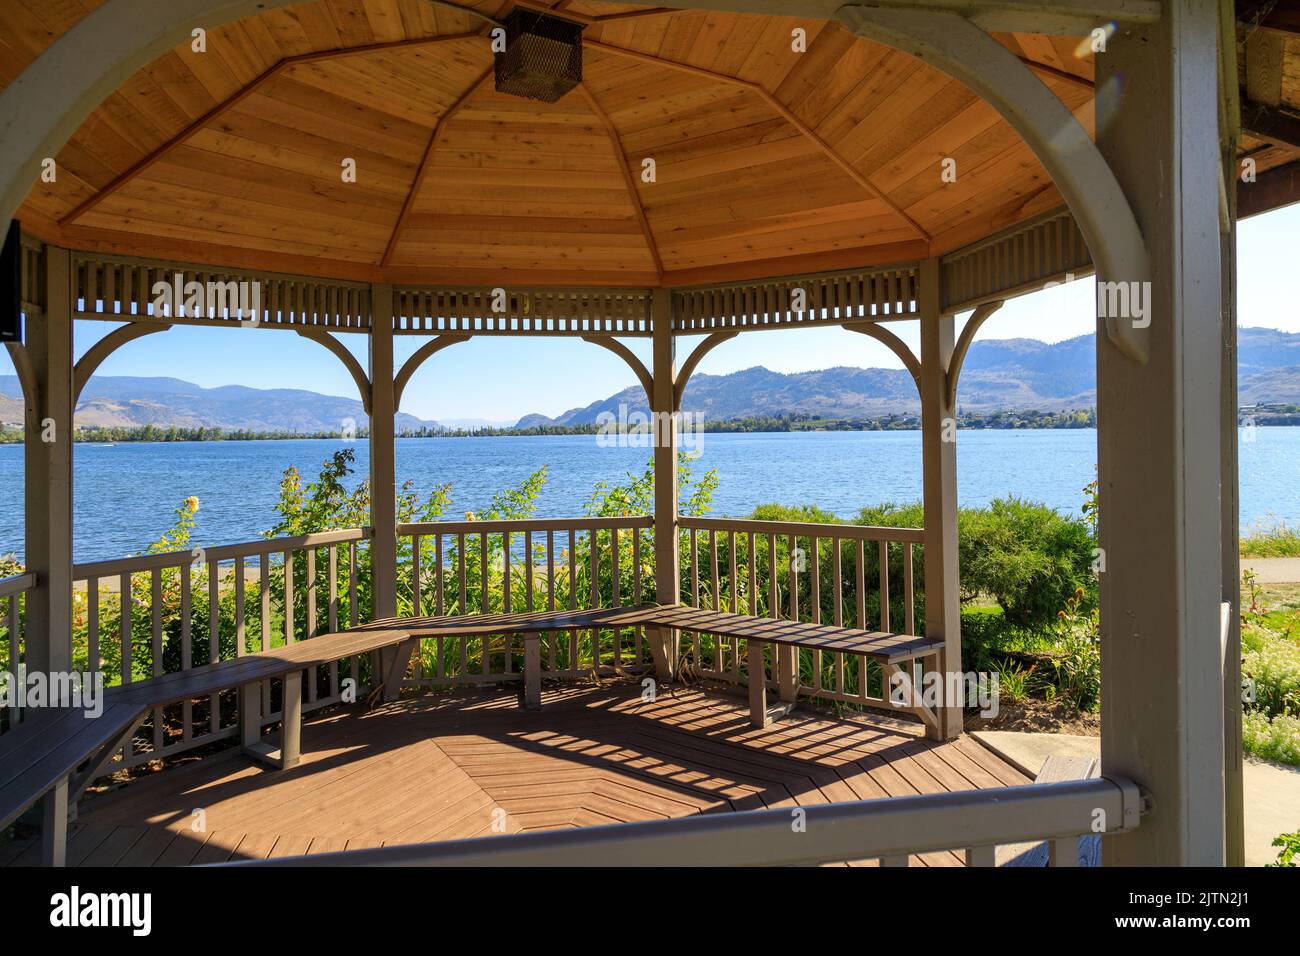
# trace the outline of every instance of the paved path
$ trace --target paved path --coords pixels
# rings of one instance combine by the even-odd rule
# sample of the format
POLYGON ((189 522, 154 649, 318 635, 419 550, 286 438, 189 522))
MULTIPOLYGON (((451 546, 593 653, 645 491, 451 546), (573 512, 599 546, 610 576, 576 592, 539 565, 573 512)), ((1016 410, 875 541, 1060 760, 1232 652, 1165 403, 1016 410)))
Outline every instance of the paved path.
MULTIPOLYGON (((1245 800, 1246 861, 1248 866, 1261 866, 1276 860, 1278 850, 1270 844, 1279 833, 1300 831, 1300 768, 1275 764, 1246 757, 1244 778, 1245 800)), ((1100 738, 1084 736, 996 731, 980 731, 969 734, 1029 776, 1035 776, 1048 756, 1054 754, 1069 756, 1100 756, 1100 738)))
POLYGON ((1243 570, 1250 569, 1256 571, 1258 583, 1300 583, 1300 558, 1243 558, 1240 563, 1243 570))

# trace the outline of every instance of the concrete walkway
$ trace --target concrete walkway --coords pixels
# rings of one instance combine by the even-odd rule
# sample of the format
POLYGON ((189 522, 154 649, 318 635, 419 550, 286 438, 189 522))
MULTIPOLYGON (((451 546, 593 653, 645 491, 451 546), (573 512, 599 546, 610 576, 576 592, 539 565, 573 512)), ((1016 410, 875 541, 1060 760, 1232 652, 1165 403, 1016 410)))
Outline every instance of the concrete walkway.
POLYGON ((1249 569, 1255 571, 1259 583, 1300 583, 1300 558, 1243 558, 1240 565, 1243 570, 1249 569))
MULTIPOLYGON (((1278 850, 1270 844, 1278 834, 1300 831, 1300 768, 1275 764, 1246 757, 1244 778, 1246 861, 1248 866, 1262 866, 1275 861, 1278 850)), ((1029 776, 1036 777, 1047 757, 1053 754, 1068 756, 1100 757, 1100 738, 1074 735, 993 731, 978 731, 970 735, 1029 776)))

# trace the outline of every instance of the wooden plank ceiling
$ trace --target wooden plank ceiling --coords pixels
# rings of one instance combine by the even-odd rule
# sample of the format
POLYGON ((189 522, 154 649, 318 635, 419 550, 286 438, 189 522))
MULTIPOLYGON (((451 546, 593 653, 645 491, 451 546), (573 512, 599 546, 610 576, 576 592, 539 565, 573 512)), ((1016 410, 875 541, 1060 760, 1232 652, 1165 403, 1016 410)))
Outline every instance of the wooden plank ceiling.
MULTIPOLYGON (((35 184, 20 214, 29 232, 76 248, 355 278, 412 282, 671 285, 894 262, 945 252, 1062 203, 1044 170, 1008 125, 965 87, 904 54, 855 38, 837 24, 751 15, 674 11, 572 0, 559 3, 565 15, 586 20, 584 83, 553 106, 495 93, 486 21, 464 12, 421 0, 328 0, 276 10, 210 31, 204 54, 180 46, 132 77, 98 109, 57 156, 57 182, 35 184), (794 28, 807 31, 807 52, 791 50, 794 28), (342 181, 341 162, 356 160, 357 182, 342 181), (956 161, 955 183, 940 176, 945 157, 956 161), (655 160, 655 182, 641 179, 645 159, 655 160)), ((93 0, 9 0, 0 7, 0 80, 7 83, 65 29, 98 4, 93 0)), ((1091 61, 1074 39, 1009 34, 998 38, 1033 67, 1087 127, 1092 123, 1091 61)), ((512 8, 506 0, 478 0, 477 9, 499 18, 512 8)))

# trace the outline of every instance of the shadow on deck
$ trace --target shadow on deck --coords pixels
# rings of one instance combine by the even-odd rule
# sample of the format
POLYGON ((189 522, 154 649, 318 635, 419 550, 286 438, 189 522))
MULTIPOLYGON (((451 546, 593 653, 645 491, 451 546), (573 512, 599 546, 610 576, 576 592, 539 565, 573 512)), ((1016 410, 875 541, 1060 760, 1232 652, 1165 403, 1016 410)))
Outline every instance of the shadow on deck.
MULTIPOLYGON (((702 813, 801 805, 1024 784, 1030 781, 970 738, 938 744, 922 738, 920 725, 877 715, 830 716, 799 711, 763 731, 750 727, 744 701, 714 692, 686 688, 644 704, 635 683, 617 683, 549 691, 542 712, 522 712, 512 691, 473 691, 412 697, 367 712, 359 705, 334 710, 304 723, 302 763, 288 772, 265 769, 233 749, 84 799, 78 821, 70 830, 68 865, 183 865, 457 839, 500 833, 659 819, 702 813)), ((0 864, 35 862, 36 846, 0 846, 0 864)), ((912 858, 912 865, 961 865, 956 853, 934 853, 912 858)))

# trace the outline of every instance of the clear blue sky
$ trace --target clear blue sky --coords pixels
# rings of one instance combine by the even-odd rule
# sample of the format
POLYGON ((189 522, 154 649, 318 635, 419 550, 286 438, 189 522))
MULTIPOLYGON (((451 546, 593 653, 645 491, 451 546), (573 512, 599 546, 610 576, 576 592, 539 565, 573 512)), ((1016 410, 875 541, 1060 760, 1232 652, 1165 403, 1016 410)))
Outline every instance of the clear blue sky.
MULTIPOLYGON (((551 415, 601 399, 635 383, 630 370, 612 354, 583 342, 548 338, 517 339, 484 337, 455 346, 427 361, 406 389, 402 410, 423 418, 513 420, 531 411, 551 415)), ((105 361, 97 375, 173 376, 207 387, 236 383, 260 388, 292 387, 355 398, 353 383, 338 361, 319 346, 284 330, 217 330, 180 327, 130 343, 105 361)), ((1239 233, 1239 324, 1300 332, 1294 249, 1300 230, 1299 204, 1242 222, 1239 233)), ((719 347, 702 362, 700 372, 722 374, 758 365, 786 373, 837 366, 900 367, 893 355, 875 340, 838 329, 763 331, 741 335, 719 347)), ((1095 331, 1092 279, 1084 279, 1070 285, 1014 299, 984 325, 977 339, 1028 337, 1053 342, 1095 331)), ((112 327, 109 323, 79 322, 75 331, 78 356, 112 327)), ((424 341, 424 337, 398 337, 399 363, 424 341)), ((364 361, 365 337, 342 334, 341 338, 364 361)), ((7 353, 0 352, 0 374, 13 374, 7 353)), ((679 340, 679 354, 685 355, 696 340, 679 340)), ((632 346, 648 362, 648 342, 632 346)), ((915 331, 898 330, 915 349, 915 331)))

